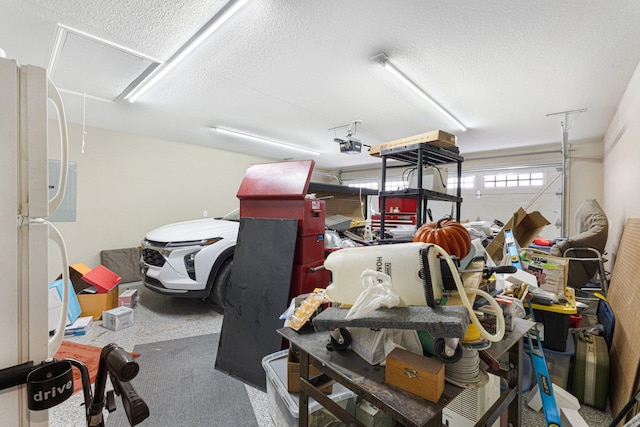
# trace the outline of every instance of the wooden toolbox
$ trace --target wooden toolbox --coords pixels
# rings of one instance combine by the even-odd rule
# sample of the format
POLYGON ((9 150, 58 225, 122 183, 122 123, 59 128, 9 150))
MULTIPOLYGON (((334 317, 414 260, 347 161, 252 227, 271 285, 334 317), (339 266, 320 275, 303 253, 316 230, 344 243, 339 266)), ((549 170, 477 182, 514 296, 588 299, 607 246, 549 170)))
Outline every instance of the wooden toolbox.
POLYGON ((385 381, 389 384, 422 397, 433 402, 438 402, 444 390, 445 384, 445 368, 443 363, 435 358, 431 357, 427 357, 398 348, 396 348, 387 355, 386 360, 386 366, 385 381))

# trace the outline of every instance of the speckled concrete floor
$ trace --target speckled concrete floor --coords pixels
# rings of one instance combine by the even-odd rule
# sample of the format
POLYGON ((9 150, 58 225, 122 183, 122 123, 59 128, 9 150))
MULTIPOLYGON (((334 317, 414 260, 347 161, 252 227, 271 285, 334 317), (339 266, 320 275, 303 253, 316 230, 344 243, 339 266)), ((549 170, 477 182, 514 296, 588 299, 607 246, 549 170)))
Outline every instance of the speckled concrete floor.
MULTIPOLYGON (((136 344, 142 344, 221 332, 223 312, 209 301, 173 298, 157 294, 145 288, 139 283, 121 285, 120 291, 128 287, 133 287, 139 290, 140 299, 134 310, 134 326, 115 332, 103 328, 99 321, 93 323, 86 335, 67 339, 77 342, 101 347, 113 341, 130 352, 136 344)), ((50 427, 85 427, 82 393, 77 393, 68 400, 50 410, 50 427)), ((267 394, 251 386, 245 385, 256 416, 258 427, 273 427, 268 411, 267 394)), ((117 401, 118 410, 123 410, 119 397, 117 401)))
MULTIPOLYGON (((604 427, 610 425, 613 419, 611 415, 611 411, 609 405, 605 411, 602 411, 586 405, 580 405, 579 413, 587 424, 589 426, 596 427, 594 426, 604 427)), ((523 401, 522 424, 523 427, 537 427, 546 425, 544 415, 542 411, 537 412, 526 405, 526 394, 523 401)))
MULTIPOLYGON (((121 285, 121 290, 128 287, 134 287, 139 290, 140 300, 134 311, 134 326, 115 332, 103 328, 99 322, 95 322, 85 336, 67 338, 77 342, 101 347, 113 341, 130 352, 135 345, 186 337, 220 332, 222 325, 222 311, 213 304, 207 301, 173 298, 160 295, 146 289, 139 283, 121 285)), ((64 403, 50 410, 50 427, 81 427, 86 425, 82 403, 82 393, 77 393, 64 403)), ((266 393, 245 384, 259 427, 274 427, 268 412, 268 402, 266 393)), ((612 420, 610 409, 602 411, 583 405, 579 412, 589 426, 608 426, 612 420)), ((534 411, 527 406, 523 401, 522 427, 536 427, 545 425, 543 413, 534 411)), ((121 403, 118 398, 118 410, 122 410, 121 403)))

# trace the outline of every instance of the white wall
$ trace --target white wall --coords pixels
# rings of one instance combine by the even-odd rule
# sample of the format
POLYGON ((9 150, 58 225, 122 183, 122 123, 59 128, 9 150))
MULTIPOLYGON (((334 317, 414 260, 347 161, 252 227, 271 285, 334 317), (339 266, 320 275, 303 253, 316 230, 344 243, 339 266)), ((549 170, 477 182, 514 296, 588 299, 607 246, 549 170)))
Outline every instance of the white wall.
POLYGON ((605 136, 604 175, 604 208, 608 216, 610 227, 607 248, 610 261, 615 258, 626 219, 640 217, 640 199, 637 188, 640 179, 640 64, 636 69, 618 106, 617 110, 605 136))
MULTIPOLYGON (((590 142, 584 141, 572 142, 570 132, 569 134, 569 154, 570 163, 568 180, 569 184, 569 195, 567 208, 570 222, 569 233, 571 235, 576 233, 574 222, 575 213, 582 203, 587 199, 597 199, 603 208, 604 198, 603 171, 603 141, 590 142)), ((584 115, 579 117, 573 126, 579 126, 581 120, 589 120, 587 111, 584 115)))
MULTIPOLYGON (((85 153, 81 152, 82 130, 79 126, 69 125, 70 153, 69 160, 77 163, 77 222, 55 222, 65 240, 70 263, 83 263, 91 267, 98 266, 100 250, 138 246, 145 233, 158 226, 173 222, 201 218, 205 209, 209 217, 221 216, 238 207, 237 190, 249 164, 273 161, 196 146, 114 132, 89 127, 85 136, 85 153)), ((59 159, 58 128, 54 122, 49 123, 49 158, 59 159)), ((61 271, 56 250, 50 247, 50 279, 54 279, 61 271)))

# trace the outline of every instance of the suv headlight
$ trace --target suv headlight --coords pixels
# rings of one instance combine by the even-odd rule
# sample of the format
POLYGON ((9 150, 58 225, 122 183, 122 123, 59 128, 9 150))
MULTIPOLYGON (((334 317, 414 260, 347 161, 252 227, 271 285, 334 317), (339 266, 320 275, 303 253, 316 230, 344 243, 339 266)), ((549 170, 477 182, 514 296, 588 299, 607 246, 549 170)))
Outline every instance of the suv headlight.
MULTIPOLYGON (((185 268, 189 277, 193 280, 196 281, 195 260, 196 256, 204 247, 209 246, 217 242, 223 238, 218 237, 200 241, 199 244, 201 247, 196 250, 185 255, 183 259, 184 259, 185 268)), ((170 252, 171 248, 167 251, 170 252)), ((166 255, 168 256, 168 252, 166 255)))

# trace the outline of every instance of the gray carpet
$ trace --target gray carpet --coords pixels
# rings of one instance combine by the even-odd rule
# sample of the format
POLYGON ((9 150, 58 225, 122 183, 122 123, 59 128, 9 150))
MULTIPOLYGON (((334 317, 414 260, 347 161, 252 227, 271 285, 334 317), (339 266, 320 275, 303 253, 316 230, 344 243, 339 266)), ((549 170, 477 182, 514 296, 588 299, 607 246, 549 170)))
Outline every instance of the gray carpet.
MULTIPOLYGON (((219 338, 220 334, 212 334, 140 345, 136 345, 133 351, 142 354, 137 360, 140 366, 140 373, 131 383, 150 408, 150 417, 138 425, 159 427, 192 426, 258 426, 244 383, 214 369, 219 338)), ((129 425, 120 397, 117 396, 117 410, 109 415, 106 424, 110 427, 125 427, 129 425)))

